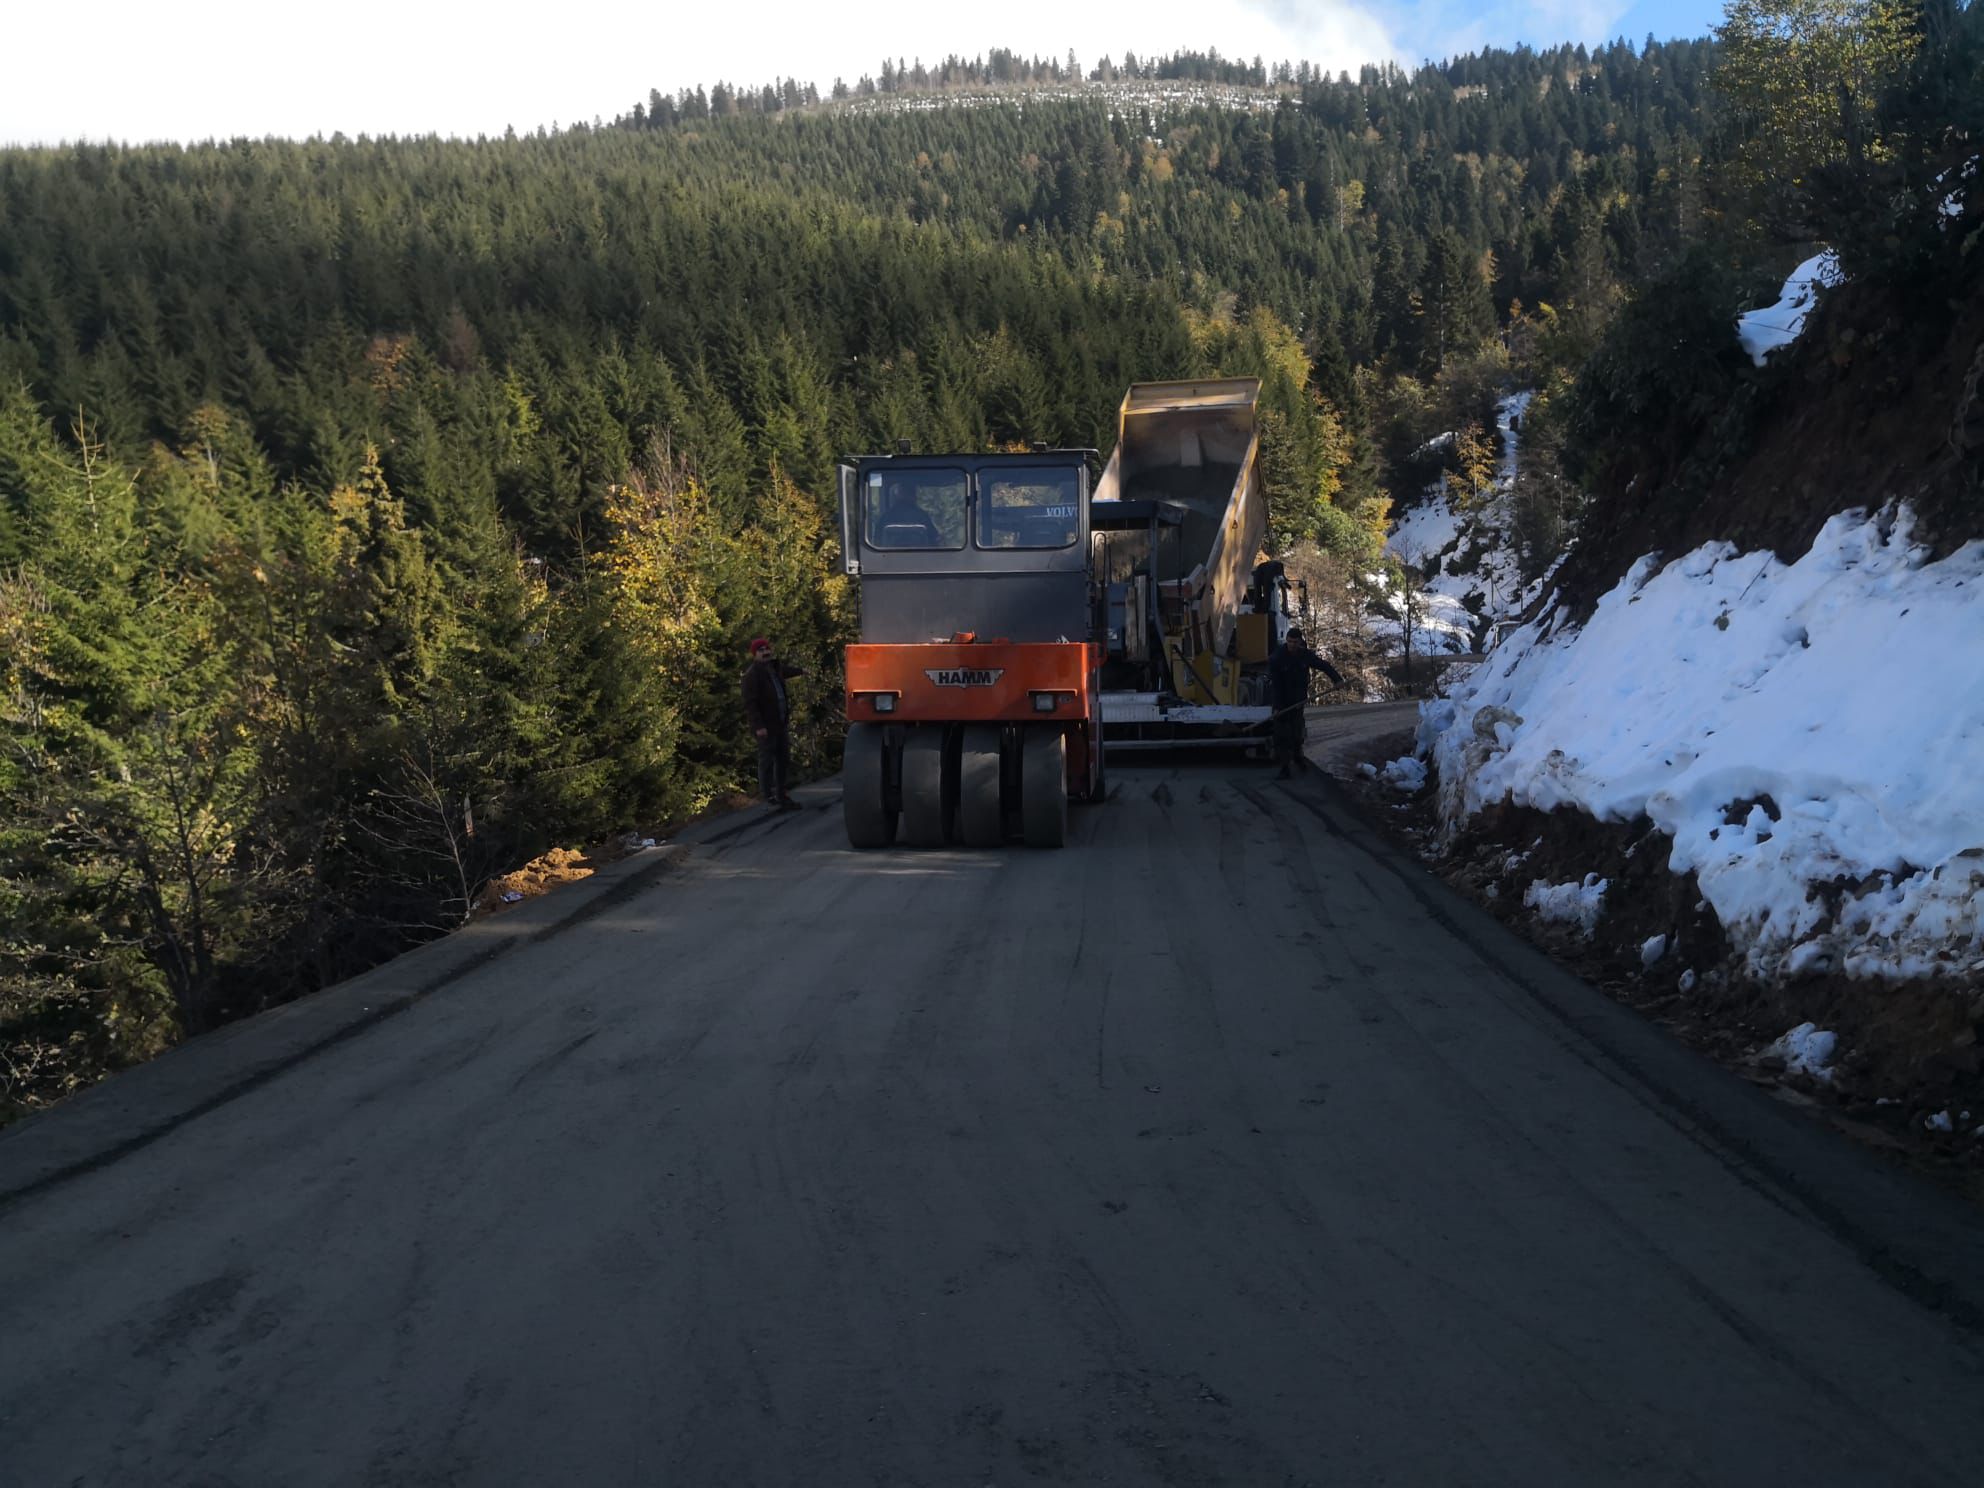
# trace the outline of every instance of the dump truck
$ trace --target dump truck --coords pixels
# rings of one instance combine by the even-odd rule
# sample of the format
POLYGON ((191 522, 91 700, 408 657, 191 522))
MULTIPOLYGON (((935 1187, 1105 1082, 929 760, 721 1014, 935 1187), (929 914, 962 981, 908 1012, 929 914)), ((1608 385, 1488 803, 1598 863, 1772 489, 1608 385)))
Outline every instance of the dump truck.
POLYGON ((1250 747, 1264 743, 1273 717, 1265 664, 1306 602, 1306 585, 1291 584, 1279 562, 1259 561, 1267 525, 1267 496, 1261 475, 1256 410, 1261 386, 1255 378, 1133 384, 1120 406, 1117 444, 1094 490, 1092 566, 1106 609, 1101 719, 1108 747, 1119 750, 1204 745, 1250 747))
POLYGON ((870 454, 838 462, 843 561, 860 586, 860 639, 846 648, 844 820, 852 846, 992 846, 1014 838, 1045 848, 1066 842, 1070 802, 1106 796, 1105 725, 1121 733, 1112 748, 1199 742, 1259 742, 1270 722, 1263 663, 1286 627, 1288 587, 1277 565, 1255 563, 1267 524, 1255 425, 1257 380, 1220 379, 1132 385, 1120 410, 1118 445, 1098 478, 1096 450, 1035 448, 1022 454, 870 454))

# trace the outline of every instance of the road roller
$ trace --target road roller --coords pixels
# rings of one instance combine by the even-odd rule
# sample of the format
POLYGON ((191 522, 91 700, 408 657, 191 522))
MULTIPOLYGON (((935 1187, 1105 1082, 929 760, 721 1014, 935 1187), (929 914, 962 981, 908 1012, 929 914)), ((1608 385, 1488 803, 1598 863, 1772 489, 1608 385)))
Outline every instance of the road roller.
POLYGON ((843 557, 860 590, 860 640, 846 649, 844 810, 849 841, 857 847, 1025 844, 1059 848, 1067 838, 1070 801, 1105 798, 1105 732, 1109 748, 1262 747, 1270 724, 1265 662, 1290 625, 1292 591, 1279 563, 1262 561, 1267 518, 1256 421, 1259 380, 1234 378, 1133 384, 1120 405, 1117 445, 1105 467, 1094 450, 1036 448, 1020 453, 866 455, 838 462, 843 557))
POLYGON ((1089 568, 1089 512, 1092 451, 1039 449, 1021 454, 867 456, 839 463, 843 553, 860 586, 860 639, 845 650, 847 735, 843 795, 847 837, 855 847, 995 846, 1015 839, 1034 847, 1059 848, 1067 840, 1070 800, 1102 798, 1105 787, 1098 720, 1100 646, 1089 568))

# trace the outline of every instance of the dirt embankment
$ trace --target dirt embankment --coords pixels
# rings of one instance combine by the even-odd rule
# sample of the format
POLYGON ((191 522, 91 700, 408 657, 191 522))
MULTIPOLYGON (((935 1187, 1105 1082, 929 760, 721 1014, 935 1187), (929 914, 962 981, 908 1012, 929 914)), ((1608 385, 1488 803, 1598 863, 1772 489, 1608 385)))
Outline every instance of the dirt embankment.
POLYGON ((1663 435, 1675 468, 1663 480, 1634 476, 1625 490, 1598 491, 1559 579, 1564 598, 1582 615, 1646 552, 1677 556, 1710 541, 1730 541, 1745 551, 1771 550, 1786 563, 1805 555, 1828 518, 1845 509, 1905 500, 1921 518, 1920 536, 1939 557, 1984 533, 1984 291, 1973 274, 1970 294, 1928 305, 1903 303, 1879 288, 1849 283, 1827 294, 1799 339, 1735 389, 1743 415, 1711 429, 1670 429, 1663 435), (1720 453, 1698 447, 1704 441, 1730 440, 1720 453))
MULTIPOLYGON (((1897 985, 1827 973, 1766 981, 1749 974, 1690 875, 1669 871, 1669 840, 1648 822, 1602 823, 1571 810, 1546 813, 1506 805, 1480 813, 1440 846, 1432 780, 1415 794, 1352 772, 1346 783, 1451 882, 1605 990, 1659 1021, 1692 1045, 1862 1140, 1891 1149, 1984 1200, 1984 976, 1897 985), (1524 902, 1533 884, 1582 886, 1590 876, 1608 880, 1596 918, 1548 920, 1524 902), (1767 1051, 1788 1031, 1807 1022, 1837 1035, 1836 1056, 1825 1078, 1767 1051)), ((1697 427, 1667 429, 1618 474, 1622 489, 1597 491, 1559 579, 1562 602, 1581 617, 1646 553, 1675 557, 1718 539, 1791 562, 1807 553, 1827 520, 1842 510, 1906 500, 1918 514, 1917 536, 1939 557, 1984 534, 1984 293, 1972 292, 1929 305, 1906 303, 1881 287, 1849 283, 1826 295, 1797 343, 1734 380, 1733 403, 1697 427)), ((1411 738, 1396 734, 1366 756, 1377 765, 1411 749, 1411 738)))

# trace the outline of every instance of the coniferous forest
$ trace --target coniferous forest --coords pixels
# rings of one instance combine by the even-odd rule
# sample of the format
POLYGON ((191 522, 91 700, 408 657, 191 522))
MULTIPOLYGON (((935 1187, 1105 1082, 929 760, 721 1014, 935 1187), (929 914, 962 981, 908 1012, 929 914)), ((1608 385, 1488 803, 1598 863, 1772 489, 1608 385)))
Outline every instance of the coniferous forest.
MULTIPOLYGON (((1353 574, 1377 567, 1392 496, 1421 486, 1426 439, 1483 420, 1498 390, 1535 385, 1535 565, 1559 553, 1600 488, 1595 413, 1687 376, 1659 362, 1673 338, 1633 307, 1685 274, 1719 316, 1822 235, 1889 257, 1929 241, 1916 221, 1845 221, 1814 174, 1801 221, 1759 240, 1739 192, 1779 193, 1775 169, 1735 171, 1743 140, 1798 139, 1715 92, 1718 48, 1705 41, 1489 52, 1418 70, 1368 69, 1355 78, 1190 58, 1100 65, 1092 96, 977 97, 970 106, 884 108, 891 97, 1067 75, 1058 63, 895 67, 838 103, 789 85, 653 96, 609 124, 483 140, 244 140, 187 147, 81 146, 0 151, 0 1121, 191 1035, 345 977, 466 918, 489 878, 549 848, 685 818, 732 793, 751 773, 735 695, 745 638, 765 632, 809 670, 794 734, 801 770, 830 770, 838 745, 836 653, 853 619, 831 515, 834 457, 891 446, 978 449, 1034 440, 1107 448, 1129 382, 1217 373, 1260 375, 1276 549, 1309 548, 1353 574), (1136 102, 1113 82, 1198 76, 1259 90, 1245 106, 1136 102)), ((1871 111, 1839 168, 1927 178, 1975 135, 1976 10, 1946 4, 1942 40, 1876 56, 1871 111)), ((1908 263, 1921 275, 1948 274, 1949 233, 1908 263)))

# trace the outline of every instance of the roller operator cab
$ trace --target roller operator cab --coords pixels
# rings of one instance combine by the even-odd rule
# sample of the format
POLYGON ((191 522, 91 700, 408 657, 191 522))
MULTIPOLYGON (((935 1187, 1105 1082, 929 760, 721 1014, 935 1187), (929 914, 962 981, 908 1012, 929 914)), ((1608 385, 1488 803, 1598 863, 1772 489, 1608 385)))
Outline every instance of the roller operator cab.
POLYGON ((860 586, 860 642, 847 647, 844 811, 849 840, 856 847, 1000 844, 1013 836, 1040 847, 1065 842, 1070 797, 1098 799, 1103 791, 1099 707, 1101 647, 1089 565, 1090 451, 1057 450, 1005 455, 862 457, 839 466, 843 553, 860 586))

